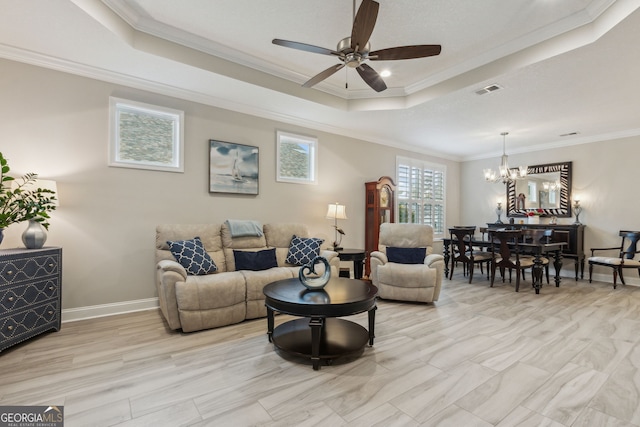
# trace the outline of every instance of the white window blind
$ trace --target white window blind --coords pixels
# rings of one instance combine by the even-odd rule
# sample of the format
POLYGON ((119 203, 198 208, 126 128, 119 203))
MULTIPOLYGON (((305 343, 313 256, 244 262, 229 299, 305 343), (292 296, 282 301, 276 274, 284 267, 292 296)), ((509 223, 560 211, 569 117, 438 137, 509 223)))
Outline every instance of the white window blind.
POLYGON ((397 173, 396 179, 397 187, 397 217, 399 223, 415 223, 432 225, 434 231, 434 236, 443 236, 445 228, 445 204, 446 200, 445 191, 446 168, 445 166, 397 156, 397 163, 396 167, 397 173))

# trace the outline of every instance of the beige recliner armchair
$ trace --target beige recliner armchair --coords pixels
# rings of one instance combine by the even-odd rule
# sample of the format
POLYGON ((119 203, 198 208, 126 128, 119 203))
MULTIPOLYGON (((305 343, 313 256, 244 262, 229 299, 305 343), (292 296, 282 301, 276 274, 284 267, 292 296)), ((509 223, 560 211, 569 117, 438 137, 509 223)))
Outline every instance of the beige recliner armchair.
POLYGON ((374 285, 378 287, 379 291, 378 295, 384 299, 427 302, 437 301, 440 293, 444 269, 444 259, 442 255, 433 253, 433 230, 431 226, 418 224, 383 223, 380 227, 379 240, 379 250, 370 254, 371 279, 374 285))

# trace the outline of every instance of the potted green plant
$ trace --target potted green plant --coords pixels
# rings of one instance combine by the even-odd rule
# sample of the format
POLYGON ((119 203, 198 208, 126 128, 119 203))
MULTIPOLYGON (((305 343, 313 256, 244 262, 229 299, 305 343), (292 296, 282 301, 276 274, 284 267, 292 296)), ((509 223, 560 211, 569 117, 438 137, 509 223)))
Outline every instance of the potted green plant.
POLYGON ((17 179, 8 175, 10 168, 7 161, 0 151, 0 243, 2 242, 3 234, 3 230, 11 224, 26 221, 34 221, 40 223, 47 231, 49 225, 48 220, 51 216, 47 213, 56 209, 56 202, 55 191, 36 187, 37 183, 37 174, 33 173, 28 173, 17 179))

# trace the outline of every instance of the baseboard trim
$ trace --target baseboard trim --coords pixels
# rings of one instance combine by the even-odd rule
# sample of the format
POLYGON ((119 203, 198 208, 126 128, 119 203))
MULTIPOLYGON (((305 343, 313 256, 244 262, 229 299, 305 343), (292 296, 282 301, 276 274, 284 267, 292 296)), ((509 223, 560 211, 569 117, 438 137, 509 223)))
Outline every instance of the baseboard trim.
MULTIPOLYGON (((145 299, 137 300, 83 307, 62 310, 62 323, 109 316, 148 310, 159 309, 159 302, 157 297, 145 299)), ((607 283, 613 283, 613 279, 611 274, 607 274, 595 273, 592 280, 607 283)), ((570 280, 576 277, 573 269, 563 268, 561 271, 561 276, 563 280, 570 280)), ((629 286, 640 286, 640 279, 626 276, 625 280, 629 286)), ((588 281, 588 272, 585 271, 585 275, 584 280, 588 281)), ((550 272, 553 275, 553 266, 550 272)), ((618 278, 619 286, 621 284, 618 278)))
POLYGON ((89 319, 148 310, 157 309, 159 308, 158 298, 152 298, 114 303, 67 309, 62 309, 62 323, 89 319))

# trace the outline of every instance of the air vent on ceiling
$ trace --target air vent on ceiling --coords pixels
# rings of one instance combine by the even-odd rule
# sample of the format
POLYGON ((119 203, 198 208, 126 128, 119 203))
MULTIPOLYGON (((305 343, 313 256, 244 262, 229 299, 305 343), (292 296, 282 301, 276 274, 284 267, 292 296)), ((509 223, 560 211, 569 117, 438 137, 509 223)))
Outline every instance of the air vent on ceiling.
POLYGON ((558 135, 561 137, 574 136, 579 134, 579 132, 575 131, 573 132, 571 132, 558 135))
POLYGON ((498 90, 502 89, 502 87, 497 84, 492 84, 474 92, 478 95, 481 95, 492 92, 498 90))

